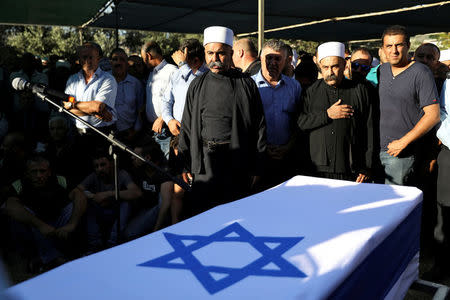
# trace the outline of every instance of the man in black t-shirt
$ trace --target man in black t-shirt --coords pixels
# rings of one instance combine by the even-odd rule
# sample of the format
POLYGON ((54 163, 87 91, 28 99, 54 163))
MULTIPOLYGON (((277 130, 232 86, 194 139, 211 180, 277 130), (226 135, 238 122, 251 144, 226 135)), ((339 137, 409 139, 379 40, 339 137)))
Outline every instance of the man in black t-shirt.
POLYGON ((380 159, 385 171, 385 183, 403 185, 407 183, 409 177, 413 174, 417 153, 417 141, 439 122, 439 109, 438 96, 432 73, 427 66, 410 60, 408 53, 410 45, 409 36, 403 26, 392 26, 385 30, 382 38, 383 44, 382 48, 389 63, 381 65, 379 69, 380 125, 380 159))
MULTIPOLYGON (((141 188, 143 194, 141 198, 137 200, 134 209, 136 212, 134 216, 130 221, 124 233, 125 239, 130 240, 160 229, 170 223, 169 219, 173 189, 173 183, 170 178, 152 168, 133 156, 132 161, 133 168, 130 172, 134 182, 141 188)), ((138 146, 133 150, 139 155, 158 166, 163 168, 164 160, 164 155, 160 148, 155 142, 151 141, 150 143, 138 146)))
POLYGON ((22 179, 17 180, 12 183, 5 206, 5 211, 13 220, 18 222, 13 224, 13 230, 19 230, 20 224, 25 225, 24 229, 25 233, 16 236, 24 240, 30 238, 32 243, 36 246, 41 261, 45 266, 51 263, 58 264, 64 262, 64 254, 61 246, 66 245, 70 239, 72 234, 76 229, 86 209, 86 198, 81 191, 75 189, 69 193, 66 189, 67 185, 65 178, 61 176, 57 176, 53 175, 49 161, 42 157, 38 156, 29 159, 26 164, 26 168, 25 173, 22 179))
POLYGON ((119 193, 119 203, 116 203, 115 192, 114 164, 111 156, 102 151, 98 151, 93 160, 94 172, 87 176, 77 187, 86 194, 89 204, 87 215, 87 221, 88 241, 89 251, 96 251, 107 245, 112 246, 118 242, 117 221, 117 209, 120 209, 120 218, 119 222, 121 235, 125 228, 131 212, 131 204, 142 196, 142 191, 133 181, 128 173, 124 170, 118 170, 117 182, 119 193))

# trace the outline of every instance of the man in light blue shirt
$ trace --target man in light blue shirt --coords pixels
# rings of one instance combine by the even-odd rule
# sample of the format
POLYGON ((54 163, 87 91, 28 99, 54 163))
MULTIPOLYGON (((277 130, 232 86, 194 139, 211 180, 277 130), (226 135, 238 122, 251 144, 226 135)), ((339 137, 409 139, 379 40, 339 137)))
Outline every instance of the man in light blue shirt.
POLYGON ((263 105, 267 129, 267 151, 269 158, 268 169, 270 173, 265 177, 273 179, 270 184, 277 184, 292 174, 293 170, 293 164, 289 157, 295 141, 296 125, 296 119, 300 103, 301 89, 300 85, 296 80, 282 74, 282 71, 286 62, 287 53, 285 45, 282 41, 272 40, 265 43, 261 55, 261 70, 257 74, 252 76, 259 90, 263 105))
MULTIPOLYGON (((194 79, 208 70, 205 64, 205 55, 203 45, 196 39, 186 39, 182 44, 179 50, 175 52, 172 56, 175 62, 179 65, 179 69, 173 73, 170 79, 168 87, 162 99, 162 116, 170 131, 173 136, 178 136, 180 132, 181 121, 185 104, 187 91, 190 84, 194 79)), ((177 222, 180 218, 182 207, 182 199, 184 195, 184 189, 175 184, 173 188, 173 192, 171 209, 173 221, 177 222)))
POLYGON ((440 280, 449 275, 448 267, 450 260, 449 252, 450 248, 450 187, 449 183, 450 173, 450 120, 448 114, 450 110, 450 79, 446 79, 441 92, 440 101, 440 115, 441 123, 436 135, 442 143, 440 152, 437 159, 438 169, 436 201, 437 199, 437 223, 434 232, 434 237, 436 241, 435 254, 435 261, 431 271, 424 273, 425 278, 429 280, 440 280))
POLYGON ((144 103, 144 90, 140 81, 136 78, 128 74, 128 59, 127 55, 123 49, 118 48, 113 50, 111 54, 112 68, 112 73, 116 80, 118 85, 115 107, 117 112, 117 121, 116 125, 118 132, 119 138, 123 138, 127 142, 131 142, 137 131, 139 131, 141 127, 141 122, 138 116, 139 111, 144 103))
MULTIPOLYGON (((99 53, 95 44, 89 42, 82 45, 78 51, 82 70, 70 77, 67 82, 65 93, 75 97, 75 102, 63 102, 65 108, 89 123, 95 127, 104 131, 108 131, 113 128, 117 118, 115 108, 115 102, 117 90, 117 83, 112 75, 102 70, 98 67, 99 59, 99 53)), ((80 134, 87 134, 87 126, 76 120, 76 126, 80 134)))
POLYGON ((181 121, 185 103, 187 90, 190 84, 195 78, 209 70, 204 64, 204 48, 200 42, 196 39, 186 39, 183 43, 178 51, 173 54, 173 58, 178 57, 178 61, 179 69, 173 73, 170 79, 168 88, 166 90, 162 99, 163 103, 162 110, 162 116, 164 121, 168 126, 171 133, 176 137, 180 132, 181 121))

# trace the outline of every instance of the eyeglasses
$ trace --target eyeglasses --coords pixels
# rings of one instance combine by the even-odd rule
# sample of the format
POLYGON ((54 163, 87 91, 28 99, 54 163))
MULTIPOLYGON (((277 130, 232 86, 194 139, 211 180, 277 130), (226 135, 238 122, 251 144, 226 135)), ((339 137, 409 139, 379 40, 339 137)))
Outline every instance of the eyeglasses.
POLYGON ((361 68, 362 71, 369 71, 371 68, 372 67, 367 65, 356 63, 358 62, 353 62, 351 63, 352 69, 358 70, 357 69, 361 68))

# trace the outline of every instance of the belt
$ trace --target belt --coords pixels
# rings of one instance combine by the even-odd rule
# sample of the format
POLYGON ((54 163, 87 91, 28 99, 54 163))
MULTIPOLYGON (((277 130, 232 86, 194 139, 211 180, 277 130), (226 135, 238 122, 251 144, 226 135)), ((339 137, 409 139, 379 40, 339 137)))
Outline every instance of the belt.
POLYGON ((215 150, 219 149, 228 148, 231 142, 232 141, 219 141, 221 142, 215 141, 205 141, 203 140, 202 142, 204 146, 208 148, 210 150, 215 150))

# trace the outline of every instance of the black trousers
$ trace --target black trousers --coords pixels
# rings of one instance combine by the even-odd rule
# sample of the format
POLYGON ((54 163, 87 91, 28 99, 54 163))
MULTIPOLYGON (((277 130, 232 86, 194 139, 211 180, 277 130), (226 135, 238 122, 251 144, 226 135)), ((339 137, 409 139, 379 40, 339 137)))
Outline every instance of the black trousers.
POLYGON ((194 174, 194 181, 192 186, 192 190, 185 204, 187 205, 191 215, 195 215, 218 205, 227 203, 247 196, 250 192, 251 178, 248 174, 247 170, 233 168, 232 154, 227 144, 222 147, 216 147, 212 149, 205 145, 203 149, 205 173, 199 174, 194 174))

